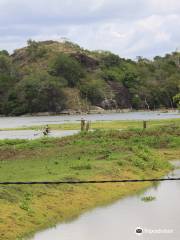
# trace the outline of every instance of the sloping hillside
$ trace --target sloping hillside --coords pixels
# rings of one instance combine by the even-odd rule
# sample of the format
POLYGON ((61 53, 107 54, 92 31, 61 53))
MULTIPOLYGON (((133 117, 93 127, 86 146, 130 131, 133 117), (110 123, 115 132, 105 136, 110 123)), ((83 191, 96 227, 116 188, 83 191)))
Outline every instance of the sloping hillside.
POLYGON ((180 54, 176 52, 168 54, 164 57, 155 57, 153 61, 141 58, 136 61, 121 58, 118 56, 109 52, 101 51, 91 51, 85 50, 77 45, 70 42, 62 42, 52 41, 36 42, 29 39, 27 47, 16 50, 10 56, 6 50, 0 51, 0 114, 11 115, 19 115, 28 113, 47 112, 52 112, 59 113, 66 109, 71 109, 77 112, 87 111, 94 106, 98 106, 107 109, 119 108, 152 109, 163 107, 177 107, 173 101, 173 97, 180 92, 180 54))

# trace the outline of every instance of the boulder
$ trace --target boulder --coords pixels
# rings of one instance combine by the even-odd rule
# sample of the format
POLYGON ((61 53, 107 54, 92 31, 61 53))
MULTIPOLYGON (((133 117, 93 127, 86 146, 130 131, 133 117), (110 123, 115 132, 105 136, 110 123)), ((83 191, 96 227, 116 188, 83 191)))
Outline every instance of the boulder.
POLYGON ((83 53, 79 52, 75 53, 73 53, 72 56, 79 62, 86 67, 90 69, 96 69, 99 65, 99 61, 91 57, 90 57, 83 53))
POLYGON ((101 102, 101 107, 104 109, 109 110, 116 109, 117 108, 117 104, 116 100, 112 99, 106 99, 101 102))

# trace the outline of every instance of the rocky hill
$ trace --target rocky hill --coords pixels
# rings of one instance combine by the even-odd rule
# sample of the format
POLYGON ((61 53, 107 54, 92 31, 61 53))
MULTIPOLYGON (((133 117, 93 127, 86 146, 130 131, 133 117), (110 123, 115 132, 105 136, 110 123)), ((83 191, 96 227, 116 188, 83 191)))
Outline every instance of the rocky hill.
POLYGON ((85 50, 76 44, 67 41, 63 42, 51 41, 37 42, 29 40, 26 47, 17 50, 11 55, 5 50, 0 51, 0 114, 9 115, 20 115, 28 113, 48 112, 59 113, 68 110, 79 112, 85 111, 87 112, 91 109, 120 109, 124 108, 145 109, 154 109, 162 107, 171 108, 177 106, 173 101, 173 97, 180 92, 180 55, 177 51, 164 57, 157 56, 152 60, 150 60, 139 57, 137 61, 133 61, 129 59, 124 59, 107 51, 91 51, 85 50))

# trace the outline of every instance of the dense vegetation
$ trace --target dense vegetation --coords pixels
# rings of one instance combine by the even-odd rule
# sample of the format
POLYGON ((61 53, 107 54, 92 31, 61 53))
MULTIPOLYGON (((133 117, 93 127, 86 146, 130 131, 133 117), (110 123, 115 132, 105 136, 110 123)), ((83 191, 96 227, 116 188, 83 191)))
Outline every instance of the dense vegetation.
POLYGON ((27 47, 17 50, 11 55, 5 50, 0 51, 0 114, 11 115, 19 115, 28 113, 47 112, 53 112, 58 113, 65 109, 72 109, 78 111, 87 111, 93 106, 99 106, 106 109, 119 108, 150 109, 155 109, 163 107, 170 108, 176 107, 179 104, 178 95, 180 91, 180 53, 174 52, 163 57, 156 56, 153 60, 150 60, 139 57, 136 62, 129 59, 124 59, 112 53, 103 51, 90 51, 82 49, 77 45, 70 42, 56 42, 52 41, 40 42, 29 40, 27 47))
MULTIPOLYGON (((8 140, 0 141, 0 181, 20 181, 65 180, 120 179, 160 177, 166 173, 172 168, 166 159, 178 159, 180 156, 180 130, 179 125, 173 124, 173 125, 151 128, 144 131, 140 129, 136 129, 120 131, 112 130, 90 132, 60 139, 45 138, 31 141, 25 140, 8 140)), ((55 185, 33 186, 1 186, 0 191, 0 239, 13 240, 21 240, 23 236, 27 234, 49 226, 58 222, 64 221, 74 217, 85 211, 98 205, 104 204, 138 191, 143 188, 148 186, 148 183, 134 183, 122 184, 113 184, 77 185, 73 186, 67 185, 59 186, 55 185)))

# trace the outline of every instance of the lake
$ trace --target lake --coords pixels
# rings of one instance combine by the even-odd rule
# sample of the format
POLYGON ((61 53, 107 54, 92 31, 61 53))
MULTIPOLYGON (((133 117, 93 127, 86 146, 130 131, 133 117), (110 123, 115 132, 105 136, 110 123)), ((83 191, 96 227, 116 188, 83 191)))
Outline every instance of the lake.
MULTIPOLYGON (((35 139, 42 137, 43 137, 43 132, 39 130, 40 131, 32 130, 12 130, 8 131, 0 131, 0 138, 1 140, 6 139, 26 139, 30 140, 35 139)), ((51 130, 51 131, 48 136, 51 137, 61 137, 70 136, 78 133, 80 131, 76 130, 61 130, 63 131, 57 130, 51 130)))
POLYGON ((171 119, 180 118, 180 114, 177 112, 161 113, 163 112, 152 112, 148 111, 150 112, 140 112, 118 113, 97 114, 83 115, 72 115, 50 116, 43 116, 35 117, 37 116, 19 117, 0 117, 0 128, 12 128, 23 127, 39 125, 54 124, 59 124, 71 122, 75 122, 80 121, 81 118, 83 118, 90 121, 101 121, 122 120, 142 120, 171 119))

